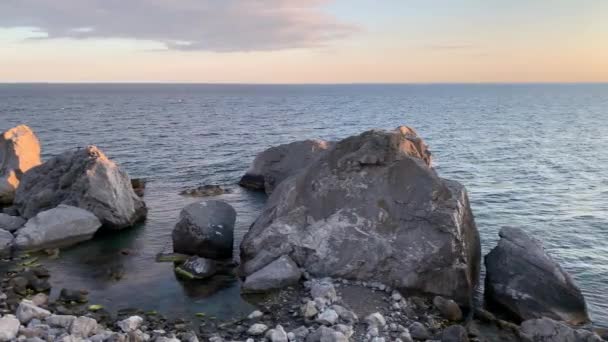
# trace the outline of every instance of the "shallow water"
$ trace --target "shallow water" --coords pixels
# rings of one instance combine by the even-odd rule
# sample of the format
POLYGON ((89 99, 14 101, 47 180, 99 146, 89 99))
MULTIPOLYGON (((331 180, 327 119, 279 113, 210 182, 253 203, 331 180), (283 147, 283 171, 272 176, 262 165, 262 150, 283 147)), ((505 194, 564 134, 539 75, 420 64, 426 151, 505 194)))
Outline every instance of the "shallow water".
POLYGON ((239 297, 238 282, 228 277, 199 285, 177 281, 169 263, 155 263, 155 254, 170 248, 170 233, 181 208, 196 199, 176 195, 181 189, 202 184, 226 184, 235 192, 220 197, 233 205, 237 211, 237 244, 263 206, 265 196, 240 189, 234 185, 258 152, 270 146, 306 138, 338 139, 373 128, 392 128, 404 124, 415 127, 430 145, 440 175, 463 182, 468 189, 485 253, 496 244, 498 230, 505 225, 520 226, 542 240, 549 251, 574 277, 584 292, 594 321, 604 327, 608 324, 608 218, 608 85, 345 85, 341 86, 153 85, 0 85, 0 131, 24 122, 33 127, 42 141, 44 158, 73 147, 96 144, 119 163, 134 177, 146 177, 149 181, 145 199, 150 209, 148 220, 143 226, 104 236, 62 252, 60 259, 46 262, 51 269, 55 287, 89 288, 91 301, 115 309, 133 306, 173 314, 203 312, 220 317, 238 316, 250 312, 252 307, 239 297), (117 273, 122 275, 121 280, 112 280, 117 273))

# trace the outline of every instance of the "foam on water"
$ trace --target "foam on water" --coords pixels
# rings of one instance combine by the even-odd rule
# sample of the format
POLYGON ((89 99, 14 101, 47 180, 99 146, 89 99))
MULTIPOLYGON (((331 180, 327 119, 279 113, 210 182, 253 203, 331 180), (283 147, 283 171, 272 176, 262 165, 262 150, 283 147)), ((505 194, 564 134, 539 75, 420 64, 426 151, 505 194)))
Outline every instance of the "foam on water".
MULTIPOLYGON (((608 85, 370 85, 314 86, 178 85, 0 85, 0 131, 24 122, 33 127, 42 141, 44 158, 73 147, 96 144, 134 176, 149 178, 146 200, 151 212, 144 226, 111 235, 104 235, 62 253, 61 259, 47 263, 52 269, 54 286, 91 289, 91 299, 113 309, 134 306, 176 314, 202 312, 225 317, 249 312, 252 308, 239 297, 238 283, 232 278, 219 279, 211 284, 194 285, 177 281, 170 264, 154 263, 155 254, 170 247, 170 234, 181 208, 197 199, 176 195, 182 188, 204 184, 235 184, 258 152, 270 146, 306 138, 338 139, 373 128, 392 128, 404 124, 412 126, 429 142, 440 175, 463 182, 469 190, 485 253, 496 244, 498 230, 505 225, 520 226, 543 241, 549 252, 572 274, 583 290, 595 321, 608 327, 608 246, 608 85), (128 255, 119 252, 128 248, 128 255)), ((236 192, 220 196, 237 209, 237 241, 244 234, 263 206, 264 196, 235 188, 236 192)))

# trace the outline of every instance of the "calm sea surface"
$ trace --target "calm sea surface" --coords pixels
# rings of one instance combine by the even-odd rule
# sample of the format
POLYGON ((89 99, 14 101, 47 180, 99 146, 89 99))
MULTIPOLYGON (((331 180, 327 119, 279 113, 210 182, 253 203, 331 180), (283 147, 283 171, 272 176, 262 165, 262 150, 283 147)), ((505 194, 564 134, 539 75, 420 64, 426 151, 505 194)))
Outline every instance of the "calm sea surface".
POLYGON ((31 125, 40 138, 45 159, 66 149, 92 144, 98 145, 134 177, 146 177, 149 181, 145 199, 150 210, 147 222, 140 227, 100 237, 63 252, 58 260, 44 262, 52 269, 54 287, 85 288, 91 290, 90 301, 111 308, 138 307, 176 315, 203 312, 220 317, 237 316, 251 312, 251 306, 239 296, 238 282, 230 278, 220 278, 208 283, 186 283, 176 280, 171 264, 155 263, 155 254, 170 249, 170 234, 181 208, 196 199, 180 197, 177 193, 182 189, 203 184, 222 184, 233 189, 233 193, 221 196, 237 209, 237 244, 263 206, 265 196, 239 189, 235 184, 258 152, 271 146, 307 138, 338 139, 373 128, 391 128, 405 124, 415 127, 431 147, 439 173, 444 177, 458 180, 468 187, 485 254, 496 244, 498 230, 504 225, 519 226, 543 241, 547 249, 574 277, 584 292, 594 321, 608 327, 608 85, 343 85, 339 86, 179 85, 0 85, 0 132, 20 123, 31 125))

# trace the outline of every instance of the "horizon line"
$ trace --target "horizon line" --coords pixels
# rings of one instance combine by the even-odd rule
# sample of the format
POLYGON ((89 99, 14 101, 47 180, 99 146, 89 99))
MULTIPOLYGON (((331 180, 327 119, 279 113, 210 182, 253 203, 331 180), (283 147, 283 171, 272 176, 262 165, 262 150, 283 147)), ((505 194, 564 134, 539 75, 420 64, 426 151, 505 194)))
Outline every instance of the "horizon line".
POLYGON ((449 81, 441 82, 338 82, 334 83, 328 82, 308 82, 304 83, 264 82, 259 83, 253 82, 194 82, 182 81, 178 82, 172 81, 12 81, 0 81, 0 85, 224 85, 247 86, 262 86, 285 85, 304 86, 335 85, 601 85, 608 84, 608 81, 531 81, 497 82, 487 82, 483 81, 477 82, 461 81, 453 82, 449 81))

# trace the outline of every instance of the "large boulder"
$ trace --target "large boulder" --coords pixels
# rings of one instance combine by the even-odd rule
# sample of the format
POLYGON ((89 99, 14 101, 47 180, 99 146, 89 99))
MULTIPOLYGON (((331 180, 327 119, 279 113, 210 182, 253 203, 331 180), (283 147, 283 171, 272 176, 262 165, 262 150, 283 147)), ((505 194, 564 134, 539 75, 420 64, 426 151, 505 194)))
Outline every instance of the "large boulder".
POLYGON ((236 219, 236 212, 233 207, 222 201, 211 200, 198 203, 193 203, 184 208, 180 214, 179 220, 172 233, 173 248, 176 253, 181 253, 191 255, 197 255, 204 258, 215 259, 226 259, 231 258, 233 254, 234 234, 234 227, 236 219))
POLYGON ((18 216, 11 216, 7 214, 3 213, 0 213, 0 229, 2 229, 6 230, 10 232, 14 232, 20 228, 25 224, 26 220, 18 216))
POLYGON ((242 186, 251 189, 265 191, 268 195, 273 191, 280 182, 297 173, 310 164, 331 147, 334 143, 321 140, 303 140, 272 147, 258 154, 255 159, 251 167, 241 179, 239 183, 242 186))
POLYGON ((256 272, 248 276, 242 287, 244 292, 264 292, 285 287, 291 285, 295 284, 300 280, 302 273, 296 264, 287 256, 282 256, 256 272))
POLYGON ((545 317, 565 321, 571 324, 581 324, 589 321, 588 315, 584 298, 581 292, 570 276, 544 250, 541 243, 527 235, 522 229, 511 227, 505 227, 499 232, 500 239, 497 246, 485 257, 486 272, 485 287, 485 293, 486 301, 489 307, 512 315, 514 319, 523 320, 545 317))
POLYGON ((145 218, 147 211, 145 204, 134 192, 128 175, 109 159, 95 146, 67 151, 51 159, 45 163, 29 170, 23 177, 20 185, 16 192, 15 203, 21 215, 28 219, 33 217, 40 212, 64 204, 73 206, 90 211, 97 216, 105 228, 120 229, 131 226, 145 218))
POLYGON ((14 237, 10 232, 3 229, 0 229, 0 257, 4 257, 10 255, 11 250, 14 239, 14 237))
POLYGON ((13 202, 16 190, 24 173, 33 167, 41 164, 40 153, 40 144, 38 139, 34 133, 28 126, 21 125, 4 132, 0 138, 0 204, 9 204, 13 202))
POLYGON ((412 128, 400 127, 393 131, 372 130, 343 140, 298 174, 282 182, 271 195, 262 214, 254 223, 241 244, 241 275, 248 277, 283 255, 289 255, 294 262, 315 277, 327 276, 363 280, 374 280, 411 293, 442 295, 468 307, 478 280, 480 261, 480 242, 465 188, 459 183, 439 178, 431 166, 431 157, 426 146, 412 128))
POLYGON ((57 248, 66 247, 84 241, 91 239, 97 230, 101 227, 101 223, 95 215, 88 211, 79 208, 61 204, 57 207, 46 211, 41 212, 27 222, 25 226, 18 231, 15 240, 15 245, 18 249, 25 250, 37 250, 49 248, 57 248))

